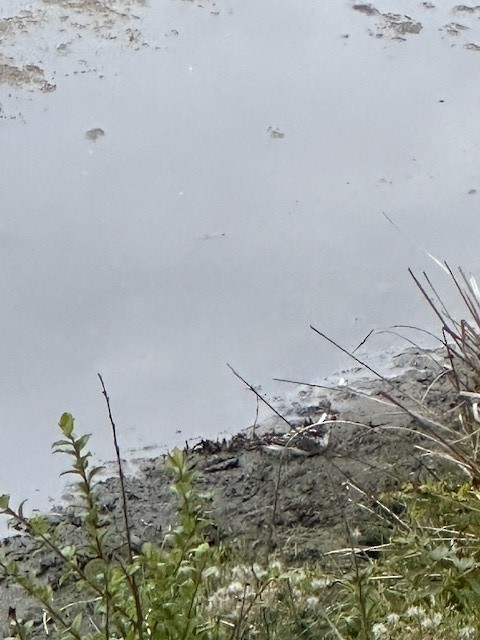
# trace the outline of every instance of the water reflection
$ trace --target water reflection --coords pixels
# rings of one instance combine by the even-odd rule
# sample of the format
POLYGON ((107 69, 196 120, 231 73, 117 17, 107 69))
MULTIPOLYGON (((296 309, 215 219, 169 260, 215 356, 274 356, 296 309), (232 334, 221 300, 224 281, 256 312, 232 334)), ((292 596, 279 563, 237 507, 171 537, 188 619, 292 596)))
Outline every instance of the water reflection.
POLYGON ((475 234, 478 222, 479 148, 476 133, 480 89, 471 80, 478 68, 476 16, 404 1, 398 19, 381 7, 360 11, 334 1, 304 3, 301 11, 289 2, 180 2, 121 5, 120 16, 71 9, 68 2, 10 2, 5 10, 21 17, 5 38, 6 65, 23 71, 33 64, 56 90, 44 93, 34 80, 0 85, 2 214, 0 222, 3 368, 1 374, 2 482, 20 495, 32 493, 40 482, 49 492, 60 463, 50 463, 49 446, 59 414, 66 410, 78 417, 79 430, 92 431, 101 456, 110 456, 109 432, 96 375, 101 370, 108 387, 125 448, 178 443, 195 435, 214 436, 246 426, 255 416, 255 402, 226 368, 227 361, 270 394, 283 392, 269 381, 275 376, 316 380, 346 363, 308 329, 311 322, 349 347, 355 347, 371 328, 402 322, 431 326, 431 316, 406 275, 406 267, 436 269, 419 244, 438 257, 478 269, 475 234), (403 229, 400 234, 384 219, 384 211, 403 229), (445 27, 456 21, 469 29, 445 27), (29 461, 18 471, 18 457, 29 461))

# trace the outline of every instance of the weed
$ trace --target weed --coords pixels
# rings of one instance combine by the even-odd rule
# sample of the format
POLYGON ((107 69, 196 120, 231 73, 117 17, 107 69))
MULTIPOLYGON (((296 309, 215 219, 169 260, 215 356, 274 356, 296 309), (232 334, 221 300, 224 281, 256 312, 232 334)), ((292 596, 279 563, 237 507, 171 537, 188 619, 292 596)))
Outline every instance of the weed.
MULTIPOLYGON (((73 417, 67 412, 60 417, 61 439, 53 444, 54 451, 69 456, 80 505, 81 535, 74 539, 64 526, 46 518, 24 516, 23 504, 14 511, 7 495, 0 496, 0 510, 32 543, 32 554, 39 558, 48 554, 57 569, 53 579, 30 572, 20 560, 11 558, 4 547, 0 552, 0 573, 23 588, 43 608, 41 626, 35 617, 18 615, 14 606, 9 611, 10 637, 25 639, 42 637, 104 640, 290 640, 294 639, 359 640, 477 640, 480 594, 480 407, 480 292, 474 280, 456 275, 446 266, 468 311, 469 320, 455 321, 426 275, 426 284, 413 277, 441 322, 446 364, 419 399, 403 394, 387 379, 381 402, 404 409, 415 423, 406 429, 422 435, 424 440, 416 445, 424 459, 436 456, 453 465, 456 473, 431 472, 429 482, 410 483, 383 496, 372 495, 345 472, 341 473, 379 525, 367 535, 372 548, 360 545, 357 531, 344 516, 349 547, 335 552, 350 561, 329 569, 319 566, 284 566, 278 548, 274 556, 276 515, 280 507, 278 496, 284 455, 278 461, 269 538, 269 552, 263 565, 245 563, 232 549, 213 548, 206 539, 207 503, 195 486, 195 475, 184 452, 176 449, 167 455, 165 463, 170 470, 177 507, 177 523, 158 541, 133 546, 119 446, 108 394, 100 377, 113 434, 119 474, 123 520, 122 545, 118 544, 110 515, 104 512, 98 499, 98 467, 90 465, 89 435, 75 435, 73 417), (447 416, 438 416, 426 402, 436 383, 448 377, 458 401, 447 416)), ((265 400, 234 371, 256 396, 257 402, 265 400)), ((298 427, 290 425, 293 437, 298 436, 298 427)))
MULTIPOLYGON (((0 559, 0 568, 4 575, 12 579, 42 606, 44 613, 43 631, 53 637, 87 640, 122 638, 129 640, 146 638, 175 640, 208 637, 208 627, 199 613, 199 604, 206 599, 205 589, 210 575, 215 571, 215 552, 204 539, 204 530, 209 521, 204 515, 205 502, 193 488, 193 474, 182 451, 174 450, 166 457, 166 464, 173 474, 173 486, 178 502, 178 523, 158 546, 146 542, 136 555, 129 545, 127 557, 112 551, 108 541, 113 532, 109 521, 101 511, 94 480, 101 468, 89 466, 90 453, 85 451, 89 436, 75 436, 73 416, 64 412, 59 423, 63 438, 53 444, 54 451, 69 455, 73 461, 69 473, 77 476, 76 487, 82 503, 81 545, 62 543, 60 533, 47 518, 26 518, 21 505, 17 511, 10 507, 8 494, 0 497, 0 511, 36 543, 37 551, 53 553, 63 568, 57 586, 69 587, 71 602, 61 603, 52 587, 22 569, 18 562, 9 560, 4 552, 0 559)), ((25 639, 35 634, 35 620, 20 620, 14 610, 10 616, 13 637, 25 639)))

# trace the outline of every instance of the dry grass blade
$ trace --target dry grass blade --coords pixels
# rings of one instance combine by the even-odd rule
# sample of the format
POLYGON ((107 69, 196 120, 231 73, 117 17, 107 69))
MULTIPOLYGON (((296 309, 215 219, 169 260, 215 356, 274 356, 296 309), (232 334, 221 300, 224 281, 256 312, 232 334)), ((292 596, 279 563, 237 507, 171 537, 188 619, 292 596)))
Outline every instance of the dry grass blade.
MULTIPOLYGON (((281 477, 283 465, 286 459, 287 447, 284 447, 278 463, 277 472, 275 483, 273 504, 272 505, 272 514, 267 543, 269 550, 272 550, 276 545, 276 524, 281 477)), ((231 365, 227 363, 228 367, 236 377, 240 379, 247 387, 251 391, 255 394, 256 398, 262 402, 276 415, 285 423, 288 425, 289 429, 293 431, 295 435, 300 433, 299 429, 291 423, 279 412, 262 396, 258 392, 255 388, 242 377, 231 365)))
MULTIPOLYGON (((454 283, 464 302, 470 313, 475 320, 478 326, 480 326, 480 318, 477 312, 475 303, 472 302, 468 293, 464 291, 460 285, 451 268, 447 265, 450 274, 454 283)), ((460 272, 463 277, 464 277, 461 271, 460 272)))
POLYGON ((246 385, 248 389, 254 393, 258 400, 262 402, 276 415, 284 422, 288 425, 290 429, 297 431, 296 426, 292 424, 279 412, 275 409, 271 403, 270 403, 249 383, 229 364, 227 363, 228 368, 231 370, 234 375, 238 378, 246 385))
POLYGON ((444 317, 428 294, 425 288, 414 274, 412 270, 409 267, 408 271, 429 305, 432 309, 442 324, 442 329, 456 341, 458 339, 459 341, 460 337, 446 324, 444 317))
MULTIPOLYGON (((465 397, 465 393, 474 394, 480 392, 480 291, 475 281, 469 281, 464 272, 460 269, 460 277, 456 277, 449 265, 445 262, 445 270, 451 278, 471 319, 457 321, 449 311, 427 274, 423 274, 427 285, 422 284, 410 268, 409 271, 415 283, 441 323, 443 339, 437 339, 445 346, 445 355, 449 364, 442 366, 432 357, 435 363, 443 369, 430 383, 419 400, 398 389, 395 384, 352 353, 324 334, 311 326, 315 332, 385 383, 391 391, 381 393, 383 398, 410 416, 417 426, 417 432, 435 445, 437 450, 429 451, 453 462, 469 475, 474 486, 480 486, 480 466, 477 461, 480 449, 480 436, 478 425, 480 414, 476 396, 461 400, 450 410, 458 415, 458 423, 454 425, 450 420, 438 419, 426 403, 427 397, 445 375, 450 379, 454 392, 465 397), (429 295, 429 289, 433 295, 429 295)), ((390 329, 378 333, 391 333, 398 336, 397 332, 390 329)), ((414 342, 402 335, 401 337, 418 347, 414 342)), ((404 324, 404 328, 414 328, 404 324)))
MULTIPOLYGON (((374 369, 364 361, 355 356, 354 354, 343 347, 337 342, 322 332, 317 329, 311 324, 310 328, 319 335, 342 352, 350 357, 358 364, 372 373, 379 379, 386 384, 389 388, 414 404, 422 408, 422 410, 429 410, 423 405, 422 405, 419 399, 404 391, 399 392, 392 380, 390 380, 374 369)), ((398 405, 398 401, 395 403, 402 408, 402 405, 398 405)))

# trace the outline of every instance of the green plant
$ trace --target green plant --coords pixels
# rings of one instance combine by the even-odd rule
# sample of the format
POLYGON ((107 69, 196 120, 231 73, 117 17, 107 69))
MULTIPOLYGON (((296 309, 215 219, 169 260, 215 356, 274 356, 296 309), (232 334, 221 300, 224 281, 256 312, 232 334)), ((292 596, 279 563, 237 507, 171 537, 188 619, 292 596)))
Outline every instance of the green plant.
MULTIPOLYGON (((57 558, 62 568, 58 586, 69 594, 69 602, 60 601, 55 588, 25 571, 19 562, 9 560, 6 553, 2 552, 0 567, 4 575, 12 579, 40 604, 44 612, 44 626, 51 637, 74 638, 78 640, 94 640, 120 638, 127 640, 139 640, 143 638, 180 640, 190 638, 208 638, 209 627, 199 613, 199 607, 206 597, 205 591, 209 576, 215 571, 215 552, 205 540, 204 531, 209 521, 205 516, 205 500, 194 489, 194 475, 182 451, 176 449, 166 456, 166 465, 171 470, 178 506, 178 524, 157 546, 147 542, 137 554, 125 554, 112 550, 111 538, 114 532, 108 518, 101 512, 94 480, 101 468, 88 465, 91 455, 86 449, 89 436, 75 436, 73 417, 65 412, 58 423, 64 437, 53 445, 54 451, 69 455, 73 461, 68 473, 76 475, 76 486, 81 503, 82 535, 77 545, 62 539, 62 531, 46 518, 29 518, 24 515, 22 504, 18 510, 11 509, 7 494, 0 497, 1 512, 34 543, 35 553, 48 553, 57 558)), ((14 612, 10 615, 13 637, 26 638, 35 634, 33 620, 21 621, 14 612)))
MULTIPOLYGON (((32 542, 31 553, 39 559, 47 553, 60 567, 50 578, 27 571, 21 561, 11 558, 4 548, 0 553, 0 570, 40 604, 44 612, 42 630, 32 617, 22 620, 12 608, 10 615, 12 637, 27 639, 49 634, 51 638, 147 640, 288 640, 294 639, 357 640, 477 640, 477 622, 480 594, 480 469, 478 460, 480 428, 480 293, 474 281, 450 273, 473 320, 457 322, 448 312, 427 277, 434 301, 417 278, 416 282, 442 322, 443 342, 448 363, 419 398, 400 393, 391 382, 381 401, 403 408, 415 422, 405 430, 423 435, 416 445, 426 459, 436 456, 452 464, 456 473, 431 472, 434 482, 410 483, 384 496, 371 495, 344 472, 344 476, 372 517, 369 529, 356 534, 345 517, 349 548, 335 551, 347 559, 335 568, 285 566, 270 554, 275 545, 275 517, 279 509, 278 490, 284 455, 279 460, 266 566, 244 564, 232 548, 228 552, 210 547, 205 534, 210 522, 206 516, 207 500, 195 488, 195 475, 183 451, 175 450, 166 456, 165 464, 171 471, 177 507, 177 523, 160 541, 144 543, 138 551, 133 548, 121 459, 109 399, 101 379, 113 433, 118 466, 124 527, 119 535, 100 503, 97 495, 99 467, 90 466, 89 435, 75 436, 73 416, 63 413, 59 423, 63 438, 53 445, 55 451, 70 456, 80 502, 81 535, 75 537, 65 523, 56 524, 47 518, 24 516, 23 504, 15 511, 10 507, 8 495, 0 496, 0 510, 32 542), (439 417, 426 400, 439 379, 450 378, 458 402, 449 413, 439 417)), ((242 377, 259 401, 266 402, 242 377)))
POLYGON ((467 483, 456 485, 440 482, 418 487, 408 486, 401 491, 401 498, 408 506, 409 531, 394 534, 381 566, 388 574, 397 576, 389 582, 386 595, 394 606, 400 601, 414 606, 425 606, 433 600, 442 607, 468 615, 476 615, 480 594, 480 502, 478 492, 467 483))

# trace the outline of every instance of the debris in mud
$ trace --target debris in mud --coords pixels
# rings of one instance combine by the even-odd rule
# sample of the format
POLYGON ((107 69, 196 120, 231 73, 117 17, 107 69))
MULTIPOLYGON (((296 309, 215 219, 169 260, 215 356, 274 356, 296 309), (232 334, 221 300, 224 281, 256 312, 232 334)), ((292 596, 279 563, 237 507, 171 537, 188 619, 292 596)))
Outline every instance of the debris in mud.
POLYGON ((204 234, 203 236, 199 237, 199 239, 204 241, 220 239, 227 237, 225 233, 219 233, 217 234, 204 234))
POLYGON ((115 9, 110 6, 103 0, 42 0, 43 3, 47 5, 54 5, 80 13, 89 12, 91 16, 95 13, 103 15, 116 15, 122 17, 130 17, 129 9, 131 4, 136 4, 141 6, 145 6, 145 0, 133 0, 133 2, 116 2, 117 5, 124 5, 124 11, 122 11, 118 8, 115 9))
POLYGON ((357 11, 363 13, 367 15, 379 15, 380 13, 373 5, 369 4, 355 4, 352 8, 357 11))
POLYGON ((474 188, 470 189, 467 193, 467 195, 473 195, 477 194, 477 189, 474 188))
MULTIPOLYGON (((211 511, 219 540, 242 540, 245 545, 266 543, 274 500, 278 505, 276 528, 277 542, 285 556, 317 561, 324 553, 348 542, 345 538, 344 515, 366 526, 370 522, 368 512, 357 506, 351 495, 356 486, 363 489, 365 496, 373 496, 402 482, 428 479, 442 463, 418 454, 417 447, 425 444, 422 434, 416 430, 414 420, 405 412, 398 412, 377 399, 383 398, 384 382, 371 378, 356 379, 355 387, 327 390, 314 387, 298 387, 288 404, 277 406, 285 420, 275 416, 226 440, 216 441, 203 440, 187 452, 197 475, 197 485, 200 491, 212 496, 211 511), (287 455, 276 458, 267 454, 266 445, 276 443, 283 434, 308 433, 309 428, 321 431, 331 427, 330 440, 323 454, 306 457, 287 455), (279 477, 280 460, 282 472, 279 477)), ((458 400, 446 376, 438 376, 444 370, 444 362, 437 353, 411 349, 395 357, 389 378, 399 394, 426 398, 424 391, 428 389, 428 404, 439 416, 448 415, 458 400)), ((166 529, 174 512, 162 460, 145 461, 141 473, 128 480, 128 492, 140 498, 131 502, 132 520, 139 523, 142 519, 152 523, 154 531, 166 529)), ((110 504, 112 495, 117 495, 118 481, 112 477, 100 486, 101 500, 110 504)), ((117 504, 109 510, 113 518, 121 518, 117 504)))
POLYGON ((277 452, 290 454, 291 457, 299 456, 310 457, 325 453, 329 445, 332 426, 337 421, 338 413, 331 410, 329 401, 323 407, 317 403, 314 407, 308 407, 307 417, 303 417, 306 413, 297 407, 298 413, 293 419, 288 421, 290 429, 286 423, 278 424, 273 428, 264 424, 257 432, 251 429, 238 433, 228 441, 218 442, 203 439, 190 450, 201 455, 213 455, 221 452, 231 454, 228 458, 215 458, 212 465, 208 468, 209 472, 223 469, 223 463, 228 464, 227 469, 237 465, 237 458, 232 455, 244 451, 263 451, 267 453, 277 452))
POLYGON ((102 129, 97 127, 87 131, 85 134, 86 139, 95 142, 99 138, 105 136, 105 131, 102 129))
POLYGON ((274 127, 276 128, 270 126, 267 131, 272 139, 280 139, 285 137, 285 135, 278 127, 274 127))
POLYGON ((423 3, 422 1, 422 6, 427 9, 431 9, 435 8, 435 4, 431 3, 433 2, 424 1, 423 3))
POLYGON ((182 0, 183 2, 187 2, 199 8, 204 8, 204 6, 207 6, 216 7, 216 2, 215 2, 211 0, 182 0))
POLYGON ((61 54, 66 54, 68 51, 68 44, 66 43, 58 43, 56 47, 57 52, 61 54))
POLYGON ((0 21, 0 34, 2 37, 16 33, 26 33, 28 25, 37 25, 42 18, 42 14, 38 11, 36 15, 30 10, 21 10, 18 15, 16 15, 3 18, 0 21))
POLYGON ((480 45, 479 45, 475 43, 467 43, 469 44, 465 44, 464 47, 465 48, 469 50, 476 51, 480 51, 480 45))
POLYGON ((225 459, 221 457, 220 458, 212 460, 212 464, 204 468, 204 473, 215 473, 220 471, 224 471, 235 468, 239 466, 239 457, 229 457, 225 459))
MULTIPOLYGON (((114 3, 103 0, 40 0, 29 8, 12 15, 0 18, 0 38, 4 65, 20 71, 9 70, 3 66, 0 81, 15 86, 32 85, 44 92, 53 91, 56 87, 38 76, 25 73, 24 52, 28 50, 32 65, 54 74, 57 67, 59 55, 68 56, 84 55, 86 43, 81 32, 87 33, 93 38, 92 57, 99 40, 122 43, 126 42, 135 50, 149 46, 138 27, 141 16, 134 13, 133 8, 146 6, 145 0, 118 0, 114 3), (79 50, 80 40, 82 45, 79 50)), ((76 70, 79 60, 72 60, 71 68, 64 76, 85 72, 76 70)))
POLYGON ((409 16, 401 14, 389 13, 382 13, 371 4, 356 4, 351 8, 368 16, 377 16, 381 18, 383 22, 376 24, 376 31, 369 33, 375 37, 382 37, 387 34, 393 39, 398 39, 405 40, 404 36, 414 34, 419 34, 423 27, 421 23, 413 19, 409 16))
POLYGON ((139 29, 135 29, 127 28, 125 32, 125 36, 127 41, 129 45, 134 46, 135 49, 138 50, 138 48, 148 46, 148 43, 143 40, 141 31, 139 29))
POLYGON ((329 407, 314 424, 310 418, 301 428, 295 427, 280 436, 270 435, 269 442, 263 446, 264 451, 272 453, 280 453, 282 456, 287 454, 291 456, 305 456, 309 457, 325 453, 329 445, 331 432, 332 423, 336 420, 337 414, 331 413, 329 407))
POLYGON ((382 32, 389 32, 393 38, 401 38, 406 35, 419 34, 423 27, 421 23, 405 15, 391 13, 381 14, 384 21, 384 25, 379 25, 377 33, 382 32))
POLYGON ((443 26, 442 29, 444 31, 449 35, 453 35, 454 36, 458 35, 462 32, 469 29, 469 27, 458 23, 451 22, 443 26))
MULTIPOLYGON (((243 554, 247 562, 253 562, 274 546, 285 562, 321 563, 328 568, 332 551, 348 546, 350 539, 344 522, 354 522, 362 534, 357 544, 368 547, 375 544, 384 529, 372 507, 380 493, 397 488, 405 482, 423 483, 450 469, 447 462, 424 454, 428 441, 422 434, 414 417, 385 403, 385 380, 355 378, 355 387, 328 389, 305 385, 298 387, 282 409, 283 421, 277 416, 239 433, 228 441, 203 441, 186 452, 195 475, 197 490, 209 498, 209 515, 213 523, 207 534, 212 545, 222 542, 243 554), (307 415, 315 423, 305 427, 325 426, 315 417, 326 413, 329 419, 333 413, 331 441, 325 454, 306 458, 287 456, 275 459, 265 453, 264 444, 293 425, 300 431, 307 415)), ((136 545, 146 542, 161 543, 165 533, 175 524, 176 502, 170 487, 171 475, 162 458, 140 460, 134 475, 125 477, 125 493, 132 525, 131 533, 136 545)), ((389 385, 415 407, 421 397, 436 418, 451 420, 453 407, 458 407, 458 395, 448 378, 449 365, 439 352, 410 349, 392 359, 388 377, 389 385)), ((39 570, 54 590, 57 603, 70 594, 60 580, 61 572, 53 554, 37 555, 34 543, 21 534, 6 539, 0 545, 8 560, 20 561, 25 570, 39 576, 39 570)), ((50 517, 60 541, 84 547, 81 508, 75 504, 75 493, 70 491, 66 503, 50 517)), ((112 523, 114 532, 124 530, 118 477, 110 477, 96 485, 100 514, 104 523, 112 523)), ((6 578, 0 590, 0 610, 6 611, 11 602, 23 610, 31 601, 6 578)), ((113 532, 110 548, 117 550, 120 539, 113 532)))
POLYGON ((45 79, 43 69, 36 65, 31 64, 19 67, 9 64, 0 64, 0 83, 8 84, 14 86, 19 86, 30 85, 41 90, 43 92, 50 92, 56 90, 56 85, 50 83, 45 79))
POLYGON ((460 12, 473 13, 477 11, 480 11, 480 5, 472 6, 462 5, 458 5, 454 7, 452 11, 456 12, 460 12))

